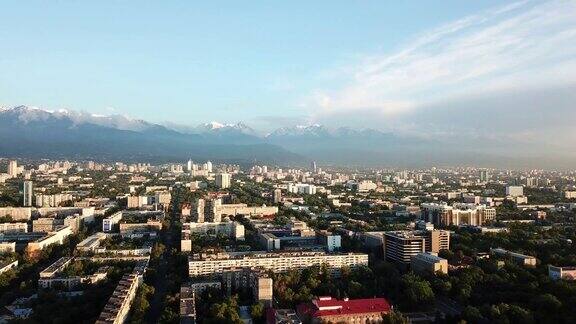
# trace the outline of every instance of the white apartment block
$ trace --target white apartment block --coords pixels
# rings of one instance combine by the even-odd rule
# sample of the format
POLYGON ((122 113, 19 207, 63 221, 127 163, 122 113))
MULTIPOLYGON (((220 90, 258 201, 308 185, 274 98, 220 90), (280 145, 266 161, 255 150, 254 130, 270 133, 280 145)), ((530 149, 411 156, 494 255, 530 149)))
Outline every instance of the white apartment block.
POLYGON ((316 186, 315 186, 311 184, 307 184, 297 183, 298 184, 289 183, 287 187, 287 191, 291 193, 302 194, 307 194, 312 195, 316 194, 317 190, 316 186))
POLYGON ((485 222, 494 220, 496 216, 496 209, 488 207, 484 205, 466 204, 454 204, 452 207, 445 204, 431 203, 423 203, 421 206, 422 219, 439 226, 448 226, 453 225, 458 226, 463 225, 480 226, 484 224, 485 222))
POLYGON ((377 186, 374 182, 367 180, 363 180, 357 183, 357 191, 360 192, 368 192, 377 188, 377 186))
POLYGON ((515 197, 519 197, 524 195, 523 192, 523 186, 506 186, 506 196, 515 197))
POLYGON ((260 253, 242 253, 238 254, 224 253, 209 255, 204 257, 198 256, 194 256, 189 259, 189 276, 196 276, 222 274, 222 273, 241 268, 260 268, 277 272, 284 272, 295 269, 303 269, 313 266, 327 264, 334 275, 338 274, 341 268, 345 266, 352 267, 363 265, 368 266, 368 255, 355 253, 343 254, 328 254, 320 252, 269 253, 258 252, 260 253))
POLYGON ((62 203, 66 202, 71 201, 74 199, 73 195, 69 194, 55 194, 51 195, 41 194, 36 194, 35 197, 35 206, 38 207, 57 207, 61 205, 62 203))
POLYGON ((105 232, 109 232, 113 231, 114 227, 114 225, 119 223, 122 218, 122 211, 119 211, 103 219, 102 226, 102 231, 105 232))
POLYGON ((50 245, 55 244, 61 245, 67 237, 73 234, 73 232, 70 226, 63 226, 53 232, 48 233, 47 235, 29 243, 28 242, 27 249, 27 253, 31 254, 44 249, 45 248, 50 245))
POLYGON ((230 187, 231 183, 231 178, 232 178, 231 174, 225 173, 221 173, 216 175, 215 183, 216 181, 216 186, 223 189, 228 188, 230 187))

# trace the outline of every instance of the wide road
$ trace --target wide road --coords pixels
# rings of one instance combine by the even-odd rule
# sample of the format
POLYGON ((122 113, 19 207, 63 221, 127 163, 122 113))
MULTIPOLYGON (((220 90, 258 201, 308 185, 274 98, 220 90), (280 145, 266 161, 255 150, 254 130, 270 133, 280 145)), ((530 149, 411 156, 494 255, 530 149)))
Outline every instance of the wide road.
MULTIPOLYGON (((170 252, 174 246, 171 227, 174 221, 179 215, 176 206, 180 205, 175 199, 172 203, 172 209, 168 216, 168 228, 163 229, 163 233, 161 236, 161 242, 165 245, 165 249, 160 259, 153 285, 155 290, 152 299, 148 316, 148 323, 158 323, 163 310, 164 302, 168 293, 167 288, 167 277, 170 252)), ((177 197, 179 195, 173 195, 177 197)))

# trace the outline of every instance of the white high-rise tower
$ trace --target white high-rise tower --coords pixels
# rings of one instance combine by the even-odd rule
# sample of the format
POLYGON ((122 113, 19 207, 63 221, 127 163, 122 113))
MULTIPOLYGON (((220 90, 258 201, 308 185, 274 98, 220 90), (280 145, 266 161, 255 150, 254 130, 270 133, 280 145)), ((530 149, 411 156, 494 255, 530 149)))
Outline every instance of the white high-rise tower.
POLYGON ((33 182, 31 181, 24 181, 23 186, 23 206, 28 207, 32 206, 33 188, 33 182))

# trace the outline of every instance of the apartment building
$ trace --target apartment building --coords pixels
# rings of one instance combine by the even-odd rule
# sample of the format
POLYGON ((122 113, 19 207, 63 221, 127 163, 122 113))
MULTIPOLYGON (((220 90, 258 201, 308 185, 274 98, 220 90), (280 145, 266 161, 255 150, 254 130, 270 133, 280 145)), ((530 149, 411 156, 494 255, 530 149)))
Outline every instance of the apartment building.
POLYGON ((252 290, 252 295, 255 302, 263 302, 268 307, 272 305, 273 295, 273 281, 263 269, 256 269, 242 268, 242 269, 233 270, 223 273, 222 280, 229 296, 231 294, 233 289, 237 289, 248 288, 252 290))
POLYGON ((105 232, 112 232, 114 229, 115 225, 119 223, 122 218, 122 213, 123 212, 119 211, 103 219, 102 224, 102 231, 105 232))
POLYGON ((0 223, 0 233, 27 233, 28 231, 28 227, 27 223, 23 222, 18 222, 14 223, 0 223))
POLYGON ((392 231, 384 233, 383 242, 383 246, 385 259, 404 264, 410 264, 412 258, 418 254, 428 252, 438 253, 439 251, 449 249, 450 236, 448 231, 432 230, 434 231, 392 231))
POLYGON ((197 199, 191 211, 192 218, 195 222, 200 223, 207 221, 218 222, 222 221, 223 216, 235 216, 239 215, 250 216, 270 216, 278 213, 278 206, 249 206, 246 204, 223 204, 221 199, 201 199, 197 199))
POLYGON ((143 281, 143 276, 146 271, 148 263, 148 259, 141 261, 139 261, 132 272, 123 276, 95 323, 98 324, 121 324, 125 322, 127 318, 133 301, 136 296, 136 293, 143 281))
POLYGON ((127 199, 127 208, 131 209, 136 208, 140 208, 144 206, 152 204, 151 203, 151 201, 150 196, 128 196, 127 199))
POLYGON ((491 253, 497 256, 505 258, 509 258, 514 262, 520 265, 529 267, 536 266, 537 262, 536 258, 532 256, 509 251, 501 248, 497 248, 489 250, 491 253))
POLYGON ((161 204, 165 206, 167 206, 170 204, 171 200, 171 193, 168 191, 159 191, 155 193, 155 203, 157 204, 161 204))
POLYGON ((38 207, 57 207, 66 202, 71 201, 74 199, 73 195, 69 194, 54 194, 50 195, 44 194, 36 194, 35 197, 35 206, 38 207))
POLYGON ((77 244, 76 249, 79 251, 94 251, 99 247, 101 242, 105 239, 107 238, 107 233, 98 232, 88 237, 79 243, 77 244))
POLYGON ((327 251, 329 252, 333 252, 340 249, 341 247, 341 236, 332 233, 327 231, 317 231, 316 233, 316 237, 319 243, 325 246, 327 251))
POLYGON ((448 274, 448 261, 445 259, 439 257, 435 254, 431 253, 420 253, 411 258, 411 268, 415 273, 422 274, 430 273, 431 274, 435 274, 439 272, 444 274, 448 274))
POLYGON ((50 245, 55 244, 61 245, 67 237, 73 234, 72 229, 68 226, 61 226, 61 227, 52 232, 48 233, 47 235, 28 243, 27 247, 27 251, 30 255, 38 252, 50 245))
POLYGON ((162 224, 159 220, 147 219, 146 222, 141 223, 137 223, 119 222, 119 229, 120 233, 124 235, 133 233, 154 232, 159 232, 162 228, 162 224))
POLYGON ((50 232, 55 231, 58 227, 65 226, 70 226, 70 227, 74 233, 77 233, 80 228, 80 216, 67 216, 64 218, 42 217, 35 220, 33 222, 32 228, 34 232, 50 232))
POLYGON ((96 322, 96 324, 120 324, 124 323, 128 316, 131 305, 136 295, 137 290, 143 280, 141 275, 134 273, 124 275, 115 289, 96 322))
POLYGON ((182 286, 180 292, 180 324, 192 324, 196 323, 196 316, 195 301, 197 294, 188 286, 182 286))
POLYGON ((458 226, 462 225, 481 226, 486 222, 494 220, 496 216, 496 209, 488 207, 484 205, 466 204, 454 204, 452 207, 445 204, 431 203, 425 203, 421 205, 421 215, 422 219, 435 225, 440 226, 458 226))
POLYGON ((321 252, 287 252, 275 253, 253 252, 247 252, 243 253, 222 253, 207 255, 195 255, 189 258, 189 276, 195 276, 221 274, 232 269, 245 268, 262 268, 266 270, 271 270, 275 272, 283 272, 294 269, 302 269, 317 265, 327 264, 334 275, 338 275, 340 268, 345 266, 352 267, 363 265, 368 265, 368 255, 355 253, 343 254, 329 254, 321 252))

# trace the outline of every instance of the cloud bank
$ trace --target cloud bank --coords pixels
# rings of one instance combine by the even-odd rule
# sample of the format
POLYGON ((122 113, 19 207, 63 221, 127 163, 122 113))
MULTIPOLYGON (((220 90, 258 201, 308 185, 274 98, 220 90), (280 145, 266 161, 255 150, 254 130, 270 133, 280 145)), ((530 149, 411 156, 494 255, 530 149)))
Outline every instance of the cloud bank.
POLYGON ((312 120, 342 125, 343 119, 348 123, 425 136, 467 136, 477 138, 493 138, 544 143, 552 141, 557 144, 560 132, 562 141, 576 140, 576 62, 576 1, 559 0, 543 2, 523 1, 490 10, 452 22, 423 34, 391 53, 366 55, 360 60, 341 69, 335 81, 343 86, 331 88, 320 88, 312 94, 312 120))

